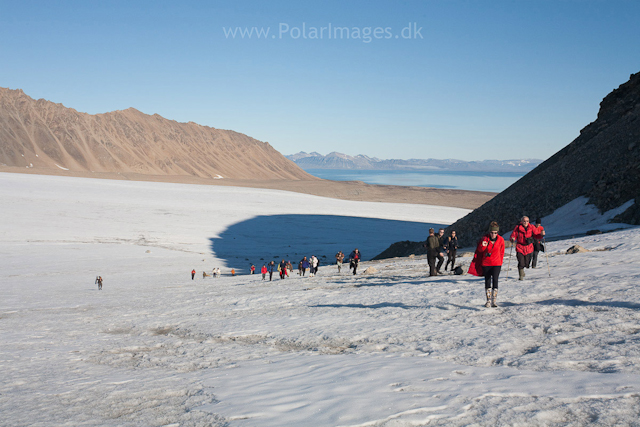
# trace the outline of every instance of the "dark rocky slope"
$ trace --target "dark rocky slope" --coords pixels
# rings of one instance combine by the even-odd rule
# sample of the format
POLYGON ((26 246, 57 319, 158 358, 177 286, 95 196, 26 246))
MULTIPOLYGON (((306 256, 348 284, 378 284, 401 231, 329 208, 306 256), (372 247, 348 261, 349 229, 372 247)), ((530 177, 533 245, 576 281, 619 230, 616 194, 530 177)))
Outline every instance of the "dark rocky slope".
MULTIPOLYGON (((640 225, 640 72, 630 76, 630 80, 606 96, 600 105, 600 109, 596 120, 581 130, 580 135, 572 142, 491 200, 448 227, 446 231, 457 230, 462 246, 472 246, 486 230, 490 221, 495 220, 500 224, 502 233, 514 228, 523 214, 533 218, 547 216, 560 207, 581 196, 585 196, 602 212, 618 207, 634 198, 635 203, 612 221, 640 225)), ((395 244, 396 251, 385 251, 385 256, 405 256, 412 253, 419 254, 424 252, 421 243, 395 244)))

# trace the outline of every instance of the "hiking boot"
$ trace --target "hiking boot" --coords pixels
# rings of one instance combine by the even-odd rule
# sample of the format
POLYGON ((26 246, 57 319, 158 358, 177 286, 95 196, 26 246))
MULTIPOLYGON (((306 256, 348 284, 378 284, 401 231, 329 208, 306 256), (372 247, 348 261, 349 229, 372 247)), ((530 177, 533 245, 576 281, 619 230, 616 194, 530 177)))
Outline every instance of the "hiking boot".
POLYGON ((498 307, 496 303, 497 298, 498 294, 498 290, 499 289, 495 288, 493 290, 491 302, 491 307, 498 307))
POLYGON ((489 308, 491 305, 491 299, 492 297, 491 288, 486 288, 485 291, 487 300, 485 304, 485 307, 489 308))
POLYGON ((525 272, 523 268, 519 268, 518 270, 519 274, 519 280, 524 280, 525 276, 525 272))

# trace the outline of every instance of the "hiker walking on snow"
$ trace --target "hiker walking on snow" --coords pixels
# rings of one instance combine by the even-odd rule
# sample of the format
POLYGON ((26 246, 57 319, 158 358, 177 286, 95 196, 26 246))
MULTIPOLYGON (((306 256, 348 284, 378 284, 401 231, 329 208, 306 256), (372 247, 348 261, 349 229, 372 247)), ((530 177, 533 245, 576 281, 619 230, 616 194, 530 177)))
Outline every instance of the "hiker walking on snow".
POLYGON ((266 275, 267 271, 267 268, 265 264, 264 263, 261 269, 262 276, 262 280, 265 280, 266 275))
POLYGON ((271 261, 268 265, 267 269, 269 273, 269 281, 272 281, 272 276, 274 271, 276 267, 275 266, 275 262, 273 261, 271 261))
POLYGON ((306 271, 310 268, 310 264, 309 261, 305 255, 301 261, 302 271, 302 276, 305 276, 306 271))
POLYGON ((312 277, 316 275, 318 268, 319 262, 318 258, 314 255, 311 256, 310 262, 311 266, 310 277, 312 277))
POLYGON ((284 279, 286 276, 286 263, 284 259, 282 259, 280 265, 279 263, 278 270, 280 275, 280 279, 284 279))
POLYGON ((193 269, 191 273, 192 277, 192 280, 194 280, 194 277, 196 273, 195 269, 193 269))
POLYGON ((427 248, 427 257, 429 266, 430 276, 437 276, 435 261, 437 256, 440 245, 439 239, 434 233, 434 229, 430 227, 429 231, 429 235, 426 241, 423 246, 427 248))
POLYGON ((505 246, 504 239, 499 234, 499 227, 496 221, 492 221, 489 228, 489 233, 484 236, 479 242, 469 269, 469 274, 477 276, 484 276, 485 280, 485 291, 487 300, 484 307, 497 307, 496 303, 498 292, 498 280, 504 256, 505 246))
POLYGON ((538 232, 538 228, 531 224, 530 224, 528 216, 523 216, 520 223, 515 228, 510 237, 510 242, 516 242, 516 253, 518 262, 519 280, 524 280, 525 276, 524 268, 528 268, 530 264, 532 254, 534 250, 533 246, 534 238, 542 239, 545 233, 543 229, 539 235, 538 232))
POLYGON ((336 263, 338 267, 338 271, 340 274, 342 265, 344 258, 344 253, 341 251, 340 251, 335 255, 336 261, 336 263))
POLYGON ((536 268, 537 264, 537 259, 539 252, 545 250, 544 246, 540 238, 545 234, 541 233, 545 230, 541 224, 541 218, 536 218, 535 225, 537 229, 537 234, 539 238, 534 237, 534 241, 533 244, 534 250, 532 254, 531 263, 531 268, 536 268))
POLYGON ((97 276, 96 279, 95 283, 98 284, 98 290, 101 290, 102 288, 102 286, 103 280, 101 276, 97 276))
POLYGON ((438 263, 436 268, 437 274, 442 274, 441 271, 441 267, 444 262, 444 254, 446 250, 445 246, 446 242, 444 234, 445 229, 441 228, 440 228, 437 236, 439 241, 439 246, 437 255, 438 263))
POLYGON ((446 241, 445 245, 445 249, 447 253, 447 258, 448 256, 447 262, 445 265, 445 272, 449 264, 451 262, 451 271, 453 271, 455 267, 455 262, 456 254, 458 246, 458 239, 456 235, 456 231, 452 231, 450 236, 446 241))
POLYGON ((357 268, 361 259, 361 254, 358 248, 351 252, 350 257, 350 270, 352 267, 353 271, 353 275, 356 275, 357 268))

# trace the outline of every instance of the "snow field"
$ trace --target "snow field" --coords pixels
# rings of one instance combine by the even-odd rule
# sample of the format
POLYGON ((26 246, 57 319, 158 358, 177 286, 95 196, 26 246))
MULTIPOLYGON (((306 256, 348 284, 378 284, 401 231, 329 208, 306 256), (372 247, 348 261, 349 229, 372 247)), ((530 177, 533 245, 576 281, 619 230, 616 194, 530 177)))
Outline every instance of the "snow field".
MULTIPOLYGON (((352 276, 346 265, 341 275, 333 265, 322 266, 318 275, 263 282, 260 275, 202 279, 201 270, 230 261, 224 254, 212 253, 207 237, 217 237, 272 205, 273 214, 307 214, 369 212, 367 205, 287 194, 285 198, 260 190, 178 186, 163 184, 110 182, 1 174, 2 217, 12 219, 0 226, 0 289, 0 415, 0 425, 191 426, 225 425, 238 426, 602 425, 637 425, 640 390, 640 358, 639 294, 640 228, 547 244, 552 277, 542 252, 539 268, 526 270, 527 280, 518 282, 514 254, 509 279, 503 266, 497 310, 484 308, 483 281, 466 275, 429 278, 425 259, 399 259, 363 263, 360 271, 373 264, 378 274, 352 276), (227 203, 185 203, 181 195, 190 194, 189 200, 204 200, 201 190, 227 203), (575 243, 594 251, 569 256, 562 253, 575 243), (103 292, 92 282, 98 273, 105 278, 103 292), (189 273, 194 266, 199 273, 192 282, 189 273), (253 206, 263 196, 267 201, 253 206)), ((445 223, 446 208, 434 208, 421 206, 415 211, 375 203, 379 218, 445 223)), ((363 226, 352 230, 367 245, 377 237, 363 226)), ((471 257, 459 259, 467 267, 471 257)))

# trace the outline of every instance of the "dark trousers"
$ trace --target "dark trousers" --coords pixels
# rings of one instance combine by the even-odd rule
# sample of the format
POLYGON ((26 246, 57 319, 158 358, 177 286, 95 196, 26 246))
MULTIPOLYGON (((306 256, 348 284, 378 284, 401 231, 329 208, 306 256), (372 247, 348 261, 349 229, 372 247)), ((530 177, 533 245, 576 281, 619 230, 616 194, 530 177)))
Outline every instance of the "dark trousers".
POLYGON ((436 260, 437 254, 428 254, 427 256, 429 267, 430 272, 429 275, 432 276, 437 276, 436 265, 436 260))
POLYGON ((451 264, 451 270, 453 270, 455 266, 456 250, 450 250, 448 253, 448 257, 447 262, 445 265, 445 269, 446 271, 448 266, 450 262, 451 264))
POLYGON ((353 270, 353 275, 356 275, 357 268, 359 263, 359 260, 352 260, 350 264, 350 268, 354 269, 353 270))
POLYGON ((518 252, 517 251, 518 269, 530 268, 529 267, 531 260, 532 254, 524 255, 522 253, 518 252))
POLYGON ((531 264, 532 268, 536 268, 537 263, 537 259, 539 252, 539 251, 534 250, 534 251, 532 254, 531 260, 531 264))
POLYGON ((493 288, 498 290, 498 280, 501 269, 501 266, 483 266, 483 273, 485 280, 485 289, 493 288))
POLYGON ((262 280, 265 280, 266 273, 263 273, 262 276, 262 280))
POLYGON ((269 274, 269 280, 271 281, 272 279, 273 271, 270 271, 269 274))
POLYGON ((437 272, 440 272, 442 266, 444 262, 444 256, 439 253, 437 255, 438 263, 436 268, 437 272))

